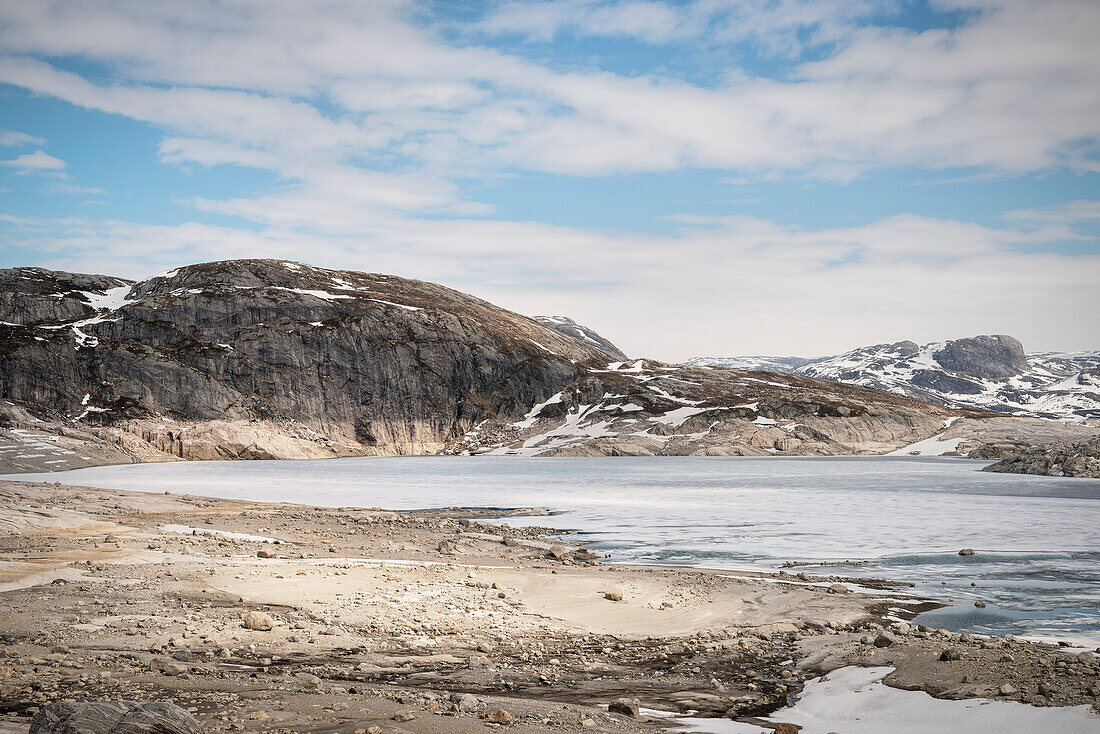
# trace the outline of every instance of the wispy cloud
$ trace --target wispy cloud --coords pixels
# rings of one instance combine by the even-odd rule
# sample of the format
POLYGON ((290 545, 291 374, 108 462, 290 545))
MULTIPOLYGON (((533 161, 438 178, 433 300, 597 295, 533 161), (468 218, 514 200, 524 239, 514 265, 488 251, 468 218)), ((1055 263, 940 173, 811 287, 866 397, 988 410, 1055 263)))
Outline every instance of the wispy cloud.
POLYGON ((65 181, 55 180, 47 183, 44 188, 47 193, 70 194, 103 194, 108 193, 100 187, 76 185, 65 181))
POLYGON ((20 132, 8 130, 0 130, 0 146, 9 147, 28 145, 41 145, 46 142, 44 139, 20 132))
POLYGON ((49 155, 40 150, 33 153, 21 155, 14 159, 8 160, 0 160, 0 166, 15 168, 18 174, 62 171, 66 166, 65 161, 49 155))

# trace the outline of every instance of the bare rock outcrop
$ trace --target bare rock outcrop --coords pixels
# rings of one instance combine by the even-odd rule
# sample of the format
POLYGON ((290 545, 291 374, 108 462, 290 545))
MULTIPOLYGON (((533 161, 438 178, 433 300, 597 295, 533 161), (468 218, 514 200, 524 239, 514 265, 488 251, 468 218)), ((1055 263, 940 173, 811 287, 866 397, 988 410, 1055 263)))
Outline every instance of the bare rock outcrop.
POLYGON ((1071 443, 1063 443, 1050 446, 1034 446, 1014 453, 996 463, 984 468, 988 472, 1029 474, 1064 477, 1100 478, 1100 436, 1088 440, 1071 443))
POLYGON ((587 366, 604 365, 610 358, 600 350, 519 315, 440 285, 383 275, 324 269, 275 260, 242 260, 195 265, 135 283, 116 278, 21 268, 0 271, 0 396, 43 421, 107 427, 138 436, 155 451, 184 458, 260 458, 312 454, 431 453, 486 419, 520 417, 535 403, 578 378, 587 366))

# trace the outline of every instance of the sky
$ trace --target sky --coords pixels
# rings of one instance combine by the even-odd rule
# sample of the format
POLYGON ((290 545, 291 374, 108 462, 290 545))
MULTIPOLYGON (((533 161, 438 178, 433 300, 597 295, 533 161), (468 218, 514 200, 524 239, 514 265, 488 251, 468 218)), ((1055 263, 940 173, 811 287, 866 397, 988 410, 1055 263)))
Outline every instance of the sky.
POLYGON ((186 263, 265 256, 436 281, 525 314, 562 314, 593 327, 629 353, 673 361, 700 355, 822 355, 900 339, 928 342, 986 333, 1014 334, 1031 351, 1100 349, 1100 1, 1084 0, 555 0, 417 2, 402 0, 0 0, 0 268, 26 265, 142 278, 186 263))

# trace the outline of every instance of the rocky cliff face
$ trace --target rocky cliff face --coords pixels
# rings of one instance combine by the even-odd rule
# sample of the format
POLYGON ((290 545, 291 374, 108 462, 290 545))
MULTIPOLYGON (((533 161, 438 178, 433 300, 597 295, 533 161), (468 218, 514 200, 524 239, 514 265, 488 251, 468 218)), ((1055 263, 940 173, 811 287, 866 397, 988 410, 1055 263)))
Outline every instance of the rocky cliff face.
POLYGON ((613 343, 590 328, 579 324, 570 318, 562 316, 534 316, 536 321, 565 335, 578 340, 600 350, 614 359, 622 361, 627 360, 627 356, 613 343))
POLYGON ((971 408, 1017 415, 1063 420, 1083 421, 1100 418, 1100 352, 1025 354, 1022 344, 1012 337, 996 334, 921 345, 908 341, 864 347, 836 356, 811 359, 758 357, 700 358, 689 360, 687 364, 767 369, 871 387, 957 408, 971 408))
MULTIPOLYGON (((125 430, 159 450, 187 458, 213 458, 207 441, 197 455, 191 448, 196 424, 222 420, 227 427, 264 423, 291 441, 315 442, 327 453, 337 446, 351 453, 432 453, 485 419, 522 416, 532 404, 578 378, 588 366, 605 364, 609 358, 601 351, 531 320, 467 295, 434 284, 382 275, 328 270, 282 261, 247 260, 194 265, 135 284, 105 276, 78 275, 22 268, 0 273, 0 396, 41 418, 125 430)), ((224 439, 248 456, 248 436, 224 439)))

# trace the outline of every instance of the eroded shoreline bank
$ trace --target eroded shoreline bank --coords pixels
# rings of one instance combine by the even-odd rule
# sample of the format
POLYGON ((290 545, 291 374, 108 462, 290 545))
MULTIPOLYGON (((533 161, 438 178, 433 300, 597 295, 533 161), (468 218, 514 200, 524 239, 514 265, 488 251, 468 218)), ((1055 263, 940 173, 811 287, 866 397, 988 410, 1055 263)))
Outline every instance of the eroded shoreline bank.
POLYGON ((362 731, 457 732, 484 730, 503 709, 516 731, 653 731, 669 727, 667 719, 607 712, 606 705, 636 697, 643 708, 751 720, 789 704, 807 679, 849 664, 895 667, 887 683, 947 698, 979 697, 1020 701, 1040 706, 1097 705, 1098 662, 1045 644, 910 628, 905 620, 936 604, 907 595, 905 587, 859 588, 839 578, 603 564, 561 535, 537 528, 493 528, 476 522, 487 514, 468 510, 405 512, 237 501, 0 480, 0 569, 0 635, 5 643, 0 679, 6 727, 25 727, 30 713, 45 702, 66 699, 168 698, 191 710, 208 731, 362 731))

